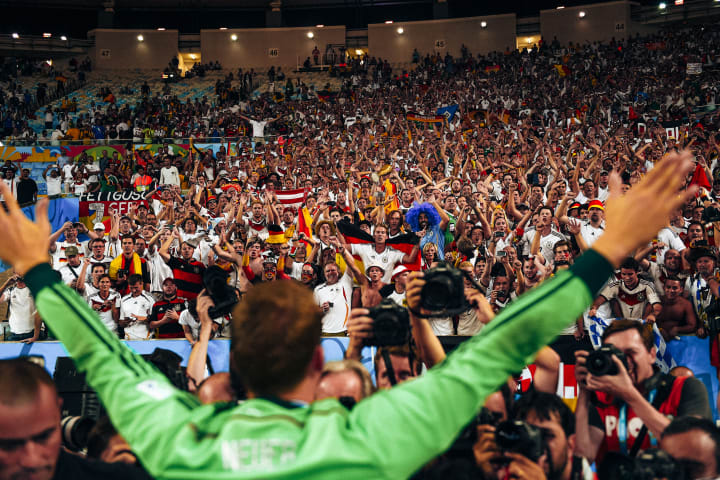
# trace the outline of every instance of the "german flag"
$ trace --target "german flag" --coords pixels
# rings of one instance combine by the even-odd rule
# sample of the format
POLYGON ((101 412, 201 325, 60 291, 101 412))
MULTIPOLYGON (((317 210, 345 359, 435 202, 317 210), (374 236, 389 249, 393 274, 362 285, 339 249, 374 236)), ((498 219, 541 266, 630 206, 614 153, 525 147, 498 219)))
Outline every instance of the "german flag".
POLYGON ((442 115, 423 115, 413 111, 408 111, 406 117, 407 121, 414 121, 424 123, 443 123, 446 118, 442 115))
MULTIPOLYGON (((365 232, 355 225, 346 221, 341 221, 336 223, 337 229, 344 237, 347 243, 352 244, 374 244, 374 240, 373 236, 365 232)), ((387 240, 386 245, 406 254, 410 254, 414 247, 420 240, 415 233, 411 232, 387 240)), ((418 271, 421 267, 421 256, 418 255, 416 261, 405 265, 408 269, 418 271)))

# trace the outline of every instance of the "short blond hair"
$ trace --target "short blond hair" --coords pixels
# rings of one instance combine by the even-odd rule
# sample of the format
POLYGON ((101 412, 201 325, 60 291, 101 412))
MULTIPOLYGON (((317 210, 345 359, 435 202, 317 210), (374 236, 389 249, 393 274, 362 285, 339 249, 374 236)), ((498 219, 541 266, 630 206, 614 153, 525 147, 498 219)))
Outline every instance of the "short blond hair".
POLYGON ((368 371, 359 361, 352 359, 344 359, 342 360, 329 362, 325 364, 321 375, 321 379, 324 377, 334 373, 341 373, 346 371, 350 371, 356 374, 360 379, 362 388, 361 393, 363 398, 369 397, 375 390, 370 373, 368 371))

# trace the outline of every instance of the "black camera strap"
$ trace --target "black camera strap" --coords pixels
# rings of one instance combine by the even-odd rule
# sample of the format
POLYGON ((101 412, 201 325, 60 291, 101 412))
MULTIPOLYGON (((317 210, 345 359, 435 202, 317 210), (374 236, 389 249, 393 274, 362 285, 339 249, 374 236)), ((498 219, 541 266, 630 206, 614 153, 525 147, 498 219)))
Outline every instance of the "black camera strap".
MULTIPOLYGON (((651 404, 655 410, 659 410, 659 407, 669 398, 674 382, 674 377, 671 381, 666 378, 662 378, 658 383, 656 389, 657 393, 651 404)), ((641 448, 643 442, 648 432, 647 426, 644 423, 636 438, 628 455, 632 458, 635 458, 641 448)))
POLYGON ((392 386, 395 386, 397 383, 397 379, 394 370, 393 365, 391 361, 390 354, 386 348, 382 348, 381 355, 384 361, 389 380, 392 386))

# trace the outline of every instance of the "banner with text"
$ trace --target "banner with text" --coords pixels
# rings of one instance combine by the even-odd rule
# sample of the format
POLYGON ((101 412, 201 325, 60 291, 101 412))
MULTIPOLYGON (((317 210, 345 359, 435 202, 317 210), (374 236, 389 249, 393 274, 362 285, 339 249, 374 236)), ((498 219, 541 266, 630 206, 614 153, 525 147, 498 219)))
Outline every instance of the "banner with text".
POLYGON ((106 229, 106 233, 110 231, 111 223, 110 211, 116 211, 123 215, 127 215, 130 211, 132 205, 142 204, 147 205, 147 201, 143 197, 142 193, 130 191, 123 192, 95 192, 82 195, 79 200, 79 221, 85 225, 91 231, 95 223, 103 223, 106 229))

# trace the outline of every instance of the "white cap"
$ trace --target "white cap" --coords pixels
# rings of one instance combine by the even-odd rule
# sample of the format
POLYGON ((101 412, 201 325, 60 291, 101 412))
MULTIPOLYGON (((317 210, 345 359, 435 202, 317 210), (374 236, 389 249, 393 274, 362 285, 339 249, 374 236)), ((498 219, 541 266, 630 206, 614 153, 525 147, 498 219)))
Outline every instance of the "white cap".
POLYGON ((406 266, 401 264, 394 268, 392 272, 391 279, 393 280, 400 274, 404 272, 410 271, 406 266))
POLYGON ((106 228, 104 224, 102 223, 95 223, 93 229, 94 230, 106 230, 106 228))

